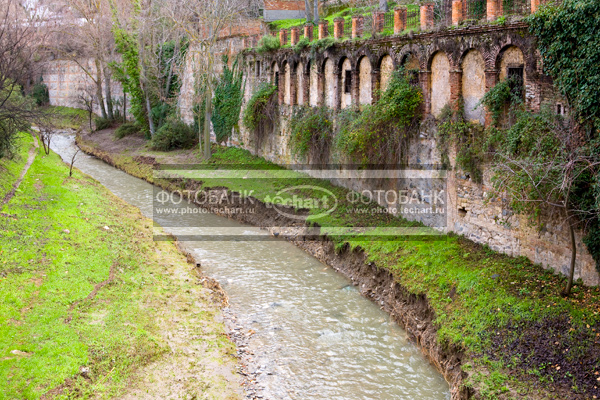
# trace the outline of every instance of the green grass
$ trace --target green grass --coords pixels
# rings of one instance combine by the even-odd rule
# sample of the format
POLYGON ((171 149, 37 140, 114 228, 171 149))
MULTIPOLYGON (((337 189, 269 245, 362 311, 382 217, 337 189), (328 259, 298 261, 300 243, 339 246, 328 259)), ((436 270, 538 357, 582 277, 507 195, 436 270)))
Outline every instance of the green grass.
MULTIPOLYGON (((509 384, 513 388, 519 388, 524 384, 506 371, 511 367, 504 362, 491 360, 486 354, 494 350, 491 338, 510 323, 527 327, 541 320, 570 316, 570 325, 565 327, 565 341, 569 337, 576 341, 575 333, 582 333, 592 338, 597 335, 592 329, 600 323, 600 289, 586 288, 579 281, 572 297, 564 298, 560 294, 566 280, 532 263, 524 257, 514 258, 499 254, 456 235, 450 235, 441 240, 374 240, 345 234, 329 236, 340 249, 346 242, 352 248, 359 248, 365 251, 369 261, 394 273, 398 281, 412 293, 425 294, 436 315, 435 323, 438 328, 438 340, 444 346, 451 344, 465 350, 476 366, 487 371, 481 379, 481 384, 490 399, 505 393, 509 384)), ((348 190, 298 174, 293 179, 204 179, 204 187, 223 186, 238 192, 253 190, 256 198, 263 200, 284 188, 300 184, 313 184, 331 191, 341 200, 336 210, 328 216, 308 219, 324 227, 321 232, 328 233, 330 227, 376 226, 380 228, 395 226, 420 226, 420 224, 378 214, 357 215, 348 212, 352 205, 345 201, 348 190)), ((254 164, 265 170, 280 171, 284 169, 238 148, 218 148, 208 163, 220 168, 228 164, 254 164)), ((316 195, 310 190, 294 191, 296 195, 309 197, 316 195)), ((374 203, 362 206, 366 209, 379 208, 374 203)), ((313 216, 324 210, 318 208, 310 211, 313 216)))
POLYGON ((55 117, 54 122, 57 128, 61 129, 65 129, 69 128, 74 129, 78 129, 81 125, 83 123, 87 122, 88 118, 88 112, 84 110, 80 109, 62 106, 49 106, 47 108, 49 112, 53 113, 55 117))
MULTIPOLYGON (((571 372, 565 366, 558 372, 544 364, 546 347, 537 348, 533 354, 523 354, 517 357, 530 364, 517 370, 518 360, 505 360, 497 346, 509 346, 516 335, 533 327, 536 323, 567 317, 567 322, 560 326, 556 338, 551 337, 550 343, 559 342, 559 349, 569 348, 588 353, 575 360, 575 364, 585 360, 600 335, 600 288, 585 288, 579 281, 570 298, 564 298, 560 294, 566 279, 546 270, 523 257, 515 258, 500 254, 456 235, 449 235, 437 240, 374 240, 343 234, 330 236, 338 248, 364 249, 369 260, 379 267, 391 271, 399 282, 412 293, 425 295, 435 313, 438 341, 442 346, 460 348, 465 352, 464 369, 470 374, 466 384, 478 387, 486 399, 510 398, 516 393, 525 393, 533 387, 545 386, 560 376, 568 377, 571 372)), ((349 212, 350 205, 344 199, 349 191, 290 171, 290 179, 203 179, 203 187, 225 187, 238 192, 253 190, 253 196, 264 201, 282 189, 299 184, 314 184, 332 191, 340 201, 336 210, 326 217, 314 218, 322 209, 312 209, 309 220, 322 226, 322 232, 327 233, 335 226, 365 226, 378 227, 373 231, 390 226, 419 226, 419 224, 380 214, 354 214, 349 212)), ((267 172, 286 171, 281 167, 251 155, 248 151, 232 147, 226 148, 215 146, 212 159, 205 163, 208 168, 221 169, 237 165, 252 165, 267 172)), ((134 162, 130 156, 121 154, 110 156, 120 167, 151 179, 152 171, 134 162)), ((311 190, 298 190, 293 193, 302 197, 315 196, 311 190)), ((600 372, 600 362, 596 356, 589 373, 600 372)), ((535 331, 540 338, 548 339, 549 332, 535 331)), ((378 209, 376 204, 361 205, 365 210, 378 209)), ((154 154, 160 163, 160 155, 154 154)))
MULTIPOLYGON (((88 397, 108 397, 118 394, 128 385, 133 372, 167 352, 168 348, 159 333, 159 322, 153 311, 181 288, 172 285, 166 264, 185 263, 185 259, 171 243, 152 242, 152 222, 141 216, 139 210, 125 204, 92 179, 75 171, 73 178, 68 178, 68 169, 55 153, 46 156, 39 154, 22 183, 20 191, 1 211, 11 217, 0 217, 0 337, 0 399, 36 399, 49 390, 62 387, 64 391, 59 398, 88 397), (96 285, 108 279, 111 265, 115 271, 114 281, 100 289, 93 299, 85 300, 96 285), (90 367, 92 379, 76 378, 81 366, 90 367), (14 355, 13 350, 22 351, 28 355, 14 355)), ((218 342, 223 340, 221 327, 216 334, 218 342)), ((209 322, 213 316, 206 314, 209 322)))
POLYGON ((29 133, 19 133, 16 150, 14 156, 10 159, 5 158, 0 160, 0 202, 3 200, 7 193, 11 191, 13 185, 20 175, 27 161, 29 150, 33 147, 34 139, 29 133))

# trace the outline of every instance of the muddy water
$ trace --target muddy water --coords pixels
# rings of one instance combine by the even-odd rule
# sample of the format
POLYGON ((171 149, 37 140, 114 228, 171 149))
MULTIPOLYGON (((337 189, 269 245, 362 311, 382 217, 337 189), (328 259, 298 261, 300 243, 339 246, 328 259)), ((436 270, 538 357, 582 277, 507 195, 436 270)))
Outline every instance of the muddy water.
MULTIPOLYGON (((427 362, 416 347, 407 341, 405 332, 372 302, 362 297, 348 280, 294 246, 282 240, 267 238, 261 241, 220 241, 184 242, 202 264, 203 271, 220 282, 230 297, 229 314, 234 316, 230 325, 248 339, 248 346, 253 354, 249 369, 265 399, 369 399, 378 400, 389 399, 430 400, 450 398, 448 385, 437 371, 427 362)), ((120 198, 141 209, 145 215, 152 218, 152 185, 130 176, 94 158, 79 152, 75 166, 99 181, 120 198)), ((251 235, 261 234, 259 230, 210 214, 195 214, 176 218, 188 218, 189 226, 218 225, 224 228, 190 228, 187 234, 212 235, 228 227, 241 229, 251 235)), ((53 149, 69 161, 74 148, 72 135, 54 137, 53 149)))

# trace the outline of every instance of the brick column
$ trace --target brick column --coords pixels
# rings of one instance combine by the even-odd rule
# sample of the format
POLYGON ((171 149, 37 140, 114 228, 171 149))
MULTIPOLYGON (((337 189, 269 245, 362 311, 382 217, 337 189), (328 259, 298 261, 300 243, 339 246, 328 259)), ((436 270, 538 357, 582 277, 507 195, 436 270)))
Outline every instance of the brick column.
POLYGON ((281 47, 282 46, 287 45, 287 30, 283 29, 282 28, 279 32, 279 38, 281 47))
POLYGON ((487 0, 487 21, 495 21, 498 17, 502 15, 502 0, 487 0))
POLYGON ((431 75, 431 71, 419 71, 419 83, 421 87, 423 95, 424 105, 423 114, 431 114, 431 94, 430 87, 431 75))
POLYGON ((340 39, 343 37, 344 29, 344 18, 335 18, 334 21, 334 38, 336 39, 340 39))
POLYGON ((318 39, 322 39, 328 36, 328 21, 326 20, 322 20, 319 22, 318 29, 318 39))
POLYGON ((336 89, 334 94, 332 95, 334 96, 333 101, 333 109, 338 111, 341 107, 341 97, 343 89, 342 84, 342 72, 341 68, 337 67, 336 67, 333 72, 334 79, 335 85, 334 85, 336 89))
POLYGON ((352 17, 352 38, 362 37, 363 33, 364 21, 364 17, 361 15, 355 15, 353 16, 352 17))
POLYGON ((459 100, 462 94, 462 71, 458 69, 454 70, 451 70, 449 74, 450 86, 450 104, 453 110, 460 111, 458 108, 459 104, 459 100))
POLYGON ((371 77, 372 99, 372 104, 376 103, 379 99, 379 95, 378 97, 380 86, 380 69, 378 68, 373 68, 371 72, 371 77))
POLYGON ((428 30, 434 28, 434 3, 425 3, 420 6, 420 24, 421 30, 428 30))
POLYGON ((407 6, 397 6, 394 10, 394 34, 399 34, 406 29, 407 21, 407 6))
POLYGON ((456 26, 460 24, 460 22, 464 19, 463 10, 463 4, 462 0, 453 0, 452 5, 452 24, 456 26))
POLYGON ((289 66, 290 70, 290 105, 293 106, 297 104, 297 97, 296 93, 297 89, 297 78, 296 71, 292 70, 291 65, 289 66))
MULTIPOLYGON (((486 93, 494 87, 498 81, 498 77, 499 71, 495 69, 490 70, 484 70, 485 76, 485 89, 486 93)), ((486 107, 485 114, 485 126, 488 127, 491 125, 493 120, 492 114, 486 107)))
POLYGON ((304 104, 306 105, 310 105, 310 72, 309 68, 305 68, 304 70, 300 72, 304 75, 303 80, 303 89, 302 87, 303 92, 304 104))
POLYGON ((384 27, 384 13, 380 11, 374 11, 372 15, 373 15, 373 33, 379 33, 383 31, 384 27))
POLYGON ((304 27, 304 37, 311 41, 313 40, 313 31, 314 27, 313 24, 305 24, 304 27))
POLYGON ((325 84, 325 77, 323 72, 318 70, 317 75, 317 105, 320 106, 324 106, 325 104, 324 88, 325 84))
POLYGON ((299 40, 299 27, 293 27, 290 29, 291 39, 291 45, 293 46, 297 44, 299 40))
POLYGON ((278 73, 278 102, 279 106, 284 104, 285 84, 285 70, 280 70, 278 73))
POLYGON ((540 0, 531 0, 531 13, 535 13, 539 7, 540 3, 540 0))

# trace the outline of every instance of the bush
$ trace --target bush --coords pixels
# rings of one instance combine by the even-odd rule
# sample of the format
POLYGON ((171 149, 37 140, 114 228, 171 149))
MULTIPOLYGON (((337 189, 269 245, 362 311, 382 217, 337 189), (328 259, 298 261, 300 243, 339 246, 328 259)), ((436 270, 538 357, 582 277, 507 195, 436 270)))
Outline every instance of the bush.
POLYGON ((151 145, 152 149, 162 151, 169 151, 177 149, 188 149, 198 144, 198 136, 191 126, 179 119, 171 116, 155 134, 151 141, 151 145))
POLYGON ((94 118, 94 122, 96 129, 94 130, 98 131, 110 128, 114 126, 115 124, 115 120, 107 118, 100 117, 96 117, 94 118))
POLYGON ((414 132, 420 115, 420 106, 422 102, 422 95, 419 88, 410 84, 410 76, 403 71, 395 71, 386 90, 381 96, 380 100, 374 104, 365 106, 360 114, 349 111, 344 112, 344 123, 338 122, 339 129, 336 142, 338 149, 347 154, 353 159, 364 164, 395 164, 401 162, 407 151, 409 133, 414 132))
POLYGON ((281 47, 280 42, 278 37, 269 35, 264 35, 259 41, 258 46, 255 50, 259 53, 263 53, 277 50, 281 47))
POLYGON ((304 49, 309 46, 311 42, 310 41, 308 37, 302 37, 297 43, 294 47, 294 51, 298 53, 302 51, 304 49))
POLYGON ((38 106, 43 106, 48 105, 50 101, 48 87, 43 83, 41 82, 34 85, 33 87, 31 96, 35 101, 38 106))
POLYGON ((293 154, 300 157, 306 157, 308 154, 313 162, 325 163, 327 159, 331 142, 333 135, 333 122, 328 107, 299 107, 295 109, 290 122, 291 130, 290 144, 293 154))
POLYGON ((133 122, 127 122, 129 123, 125 123, 120 126, 115 130, 114 134, 116 138, 121 139, 127 136, 133 135, 141 132, 140 128, 138 124, 133 122))

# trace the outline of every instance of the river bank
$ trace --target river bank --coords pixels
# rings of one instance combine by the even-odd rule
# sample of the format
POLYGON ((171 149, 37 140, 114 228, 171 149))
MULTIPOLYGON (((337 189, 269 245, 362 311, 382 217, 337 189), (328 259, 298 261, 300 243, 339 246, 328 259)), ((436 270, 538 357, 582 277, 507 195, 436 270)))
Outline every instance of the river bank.
MULTIPOLYGON (((40 150, 15 195, 0 211, 0 322, 0 372, 2 398, 71 398, 76 397, 147 398, 190 398, 237 399, 242 397, 235 347, 226 335, 219 304, 213 301, 214 291, 203 286, 203 279, 172 242, 153 242, 153 224, 135 208, 123 202, 94 180, 77 170, 69 178, 69 169, 56 154, 45 155, 40 150)), ((13 161, 0 162, 1 191, 7 192, 18 177, 33 143, 31 136, 24 136, 18 157, 13 161)))
MULTIPOLYGON (((354 240, 349 237, 322 241, 308 241, 299 236, 294 242, 328 264, 341 269, 359 285, 362 293, 377 300, 387 310, 394 313, 423 351, 441 371, 451 385, 453 398, 522 398, 591 398, 598 395, 598 305, 599 293, 597 289, 578 286, 573 297, 564 300, 559 294, 564 280, 523 259, 515 259, 503 256, 453 235, 442 241, 425 242, 411 241, 378 241, 354 240)), ((81 136, 78 142, 84 150, 133 175, 164 186, 193 189, 201 184, 190 179, 170 183, 153 181, 153 167, 163 164, 197 162, 196 150, 161 153, 149 151, 143 138, 131 137, 116 141, 109 130, 81 136)), ((276 167, 241 150, 217 148, 211 163, 215 166, 221 163, 256 163, 276 167)), ((282 216, 269 214, 272 209, 265 206, 254 220, 246 215, 242 222, 267 227, 282 216)), ((244 188, 231 181, 215 180, 204 184, 240 191, 244 188)), ((256 198, 262 201, 271 188, 258 188, 256 198)), ((346 215, 332 215, 343 221, 346 215)))

